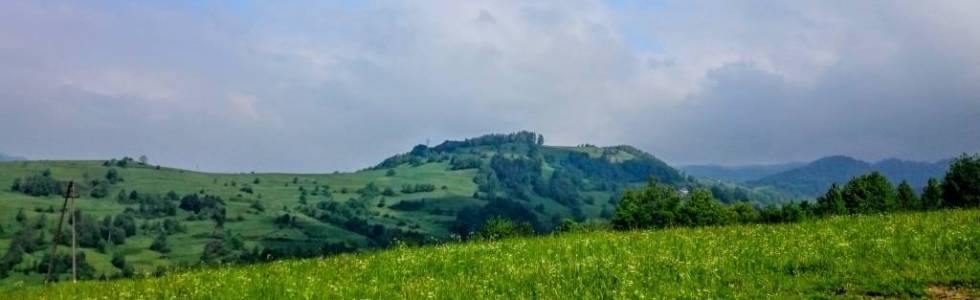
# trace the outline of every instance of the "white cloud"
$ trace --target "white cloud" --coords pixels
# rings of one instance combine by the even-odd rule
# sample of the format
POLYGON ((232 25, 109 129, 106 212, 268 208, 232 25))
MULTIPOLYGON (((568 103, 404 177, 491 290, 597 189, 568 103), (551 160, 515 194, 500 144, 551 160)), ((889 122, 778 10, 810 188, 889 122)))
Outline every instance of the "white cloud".
POLYGON ((116 3, 7 1, 0 5, 0 84, 1 126, 19 129, 0 133, 0 141, 27 141, 1 147, 33 157, 74 157, 77 153, 28 138, 24 132, 57 138, 63 133, 18 115, 99 128, 101 133, 80 133, 85 155, 145 152, 160 162, 222 170, 258 169, 315 171, 360 168, 423 141, 525 129, 542 131, 552 143, 635 144, 673 162, 743 162, 811 159, 819 155, 842 153, 874 158, 893 155, 927 160, 979 148, 980 141, 969 136, 978 129, 980 89, 974 84, 980 73, 980 26, 976 2, 850 1, 667 1, 618 6, 605 1, 398 1, 349 4, 315 1, 233 4, 116 3), (129 136, 135 130, 153 137, 119 144, 103 142, 106 137, 129 136))

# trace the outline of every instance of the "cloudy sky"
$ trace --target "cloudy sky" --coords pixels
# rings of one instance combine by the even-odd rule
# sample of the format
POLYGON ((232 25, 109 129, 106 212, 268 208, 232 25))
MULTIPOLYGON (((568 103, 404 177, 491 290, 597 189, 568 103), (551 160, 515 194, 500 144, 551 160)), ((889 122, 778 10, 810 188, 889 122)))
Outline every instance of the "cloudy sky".
POLYGON ((317 172, 363 168, 415 144, 527 129, 545 134, 548 144, 632 144, 673 164, 704 163, 739 164, 810 160, 834 153, 874 160, 889 157, 932 160, 980 150, 980 1, 574 1, 279 1, 257 2, 186 1, 4 1, 0 2, 0 152, 36 158, 99 158, 146 155, 155 163, 211 171, 290 171, 317 172))

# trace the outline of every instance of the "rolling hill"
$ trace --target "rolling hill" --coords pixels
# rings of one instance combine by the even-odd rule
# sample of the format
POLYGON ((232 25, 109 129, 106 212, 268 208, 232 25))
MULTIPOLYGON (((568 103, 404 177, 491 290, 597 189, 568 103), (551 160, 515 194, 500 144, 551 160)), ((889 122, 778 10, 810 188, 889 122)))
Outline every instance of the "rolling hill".
MULTIPOLYGON (((1 261, 0 286, 39 283, 58 216, 63 201, 60 196, 69 180, 79 183, 78 222, 84 233, 79 238, 85 257, 84 277, 97 278, 156 272, 168 268, 204 264, 257 262, 271 259, 314 256, 386 248, 396 243, 425 244, 453 240, 480 229, 484 221, 496 215, 530 223, 538 232, 548 232, 563 219, 610 218, 620 191, 645 183, 651 175, 668 184, 692 188, 698 185, 655 157, 628 146, 604 147, 586 146, 570 147, 542 145, 543 138, 529 131, 512 134, 484 136, 460 141, 448 141, 432 148, 420 144, 407 153, 396 155, 373 167, 358 172, 326 174, 226 174, 197 172, 144 164, 128 158, 103 161, 21 161, 0 163, 0 253, 7 253, 1 261), (11 249, 11 241, 16 239, 23 247, 11 249)), ((56 243, 68 245, 64 237, 56 243)))
POLYGON ((625 232, 589 232, 487 242, 455 243, 436 246, 399 248, 381 252, 337 256, 328 258, 284 261, 241 267, 197 269, 154 278, 59 284, 49 288, 29 287, 0 295, 6 299, 129 298, 152 299, 308 299, 312 298, 343 299, 476 299, 493 298, 580 299, 657 298, 673 299, 922 298, 969 299, 980 295, 980 227, 976 226, 980 210, 947 210, 939 212, 840 217, 783 225, 748 225, 625 232))
MULTIPOLYGON (((77 182, 79 241, 83 255, 81 273, 83 279, 130 277, 204 265, 255 263, 288 258, 302 258, 383 249, 399 245, 427 245, 463 240, 483 228, 488 219, 502 217, 530 225, 537 233, 548 233, 565 220, 611 219, 622 191, 646 184, 652 178, 682 190, 707 189, 722 202, 752 201, 761 206, 791 200, 794 196, 779 188, 795 189, 797 185, 772 183, 756 186, 689 177, 649 154, 629 146, 600 147, 585 145, 572 147, 544 145, 542 136, 529 132, 494 134, 458 141, 448 141, 432 147, 420 145, 358 172, 321 174, 252 173, 207 173, 156 166, 128 158, 99 161, 22 161, 0 162, 0 289, 42 283, 52 243, 60 245, 54 271, 63 279, 67 274, 67 232, 63 229, 59 239, 55 228, 68 181, 77 182)), ((778 174, 790 178, 827 176, 835 180, 869 168, 867 164, 844 158, 828 158, 801 168, 778 174)), ((885 160, 877 165, 896 174, 915 174, 922 164, 885 160)))
POLYGON ((747 185, 758 187, 771 187, 799 195, 814 197, 821 195, 834 183, 843 184, 855 176, 877 171, 882 173, 896 184, 903 180, 907 180, 914 188, 919 189, 924 186, 930 177, 941 177, 948 168, 952 160, 948 159, 931 163, 901 160, 897 159, 889 159, 874 163, 870 163, 845 156, 828 156, 800 167, 746 182, 747 185))

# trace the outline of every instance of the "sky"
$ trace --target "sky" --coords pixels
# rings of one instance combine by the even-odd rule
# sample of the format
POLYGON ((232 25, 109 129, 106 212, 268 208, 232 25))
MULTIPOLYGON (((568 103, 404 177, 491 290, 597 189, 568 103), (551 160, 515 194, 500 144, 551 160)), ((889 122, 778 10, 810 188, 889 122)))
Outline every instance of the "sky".
POLYGON ((237 172, 257 171, 324 172, 363 169, 417 144, 523 130, 541 132, 549 145, 633 145, 673 164, 714 163, 727 165, 811 160, 839 153, 873 161, 891 157, 931 161, 980 150, 980 1, 780 1, 576 1, 35 1, 9 0, 0 2, 0 152, 36 159, 94 159, 146 155, 152 163, 208 171, 237 172))

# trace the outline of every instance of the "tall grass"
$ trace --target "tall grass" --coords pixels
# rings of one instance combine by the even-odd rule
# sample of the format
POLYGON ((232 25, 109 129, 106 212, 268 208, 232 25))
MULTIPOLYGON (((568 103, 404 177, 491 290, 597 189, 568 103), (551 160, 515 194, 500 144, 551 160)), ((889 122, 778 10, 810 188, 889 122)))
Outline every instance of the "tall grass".
POLYGON ((634 232, 600 232, 400 249, 319 259, 285 261, 242 267, 207 269, 148 279, 56 284, 51 287, 28 287, 0 296, 5 299, 93 298, 98 299, 263 299, 440 298, 463 299, 486 298, 539 298, 562 299, 599 298, 665 298, 669 299, 837 297, 887 296, 908 297, 924 296, 929 285, 957 286, 975 290, 980 284, 980 210, 954 210, 948 211, 853 217, 839 217, 788 225, 750 225, 634 232))

